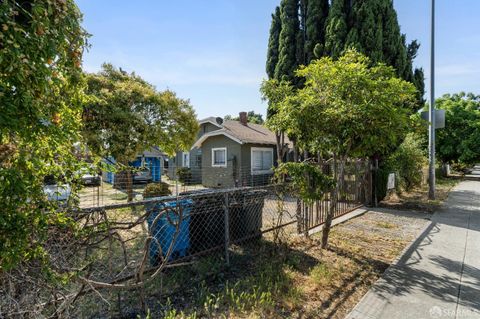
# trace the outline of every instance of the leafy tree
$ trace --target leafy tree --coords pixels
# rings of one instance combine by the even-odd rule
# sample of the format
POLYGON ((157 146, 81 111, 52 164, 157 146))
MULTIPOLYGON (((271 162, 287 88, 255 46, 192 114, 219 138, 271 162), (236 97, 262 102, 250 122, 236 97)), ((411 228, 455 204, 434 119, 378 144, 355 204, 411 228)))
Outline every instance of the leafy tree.
POLYGON ((281 25, 280 8, 277 6, 273 15, 272 13, 272 19, 268 47, 267 56, 266 71, 269 79, 274 78, 276 65, 277 65, 279 57, 279 40, 281 29, 281 25))
POLYGON ((309 64, 313 59, 318 58, 324 55, 325 31, 325 26, 329 10, 329 4, 328 0, 309 0, 307 3, 305 33, 306 31, 305 55, 306 53, 306 64, 309 64))
MULTIPOLYGON (((334 200, 338 197, 340 182, 343 177, 346 159, 352 157, 369 157, 375 154, 381 154, 403 140, 409 128, 409 117, 404 106, 414 103, 415 89, 413 85, 395 77, 394 69, 383 64, 372 65, 370 59, 354 50, 349 50, 336 61, 329 57, 325 57, 298 71, 298 75, 306 78, 305 87, 296 94, 279 103, 279 108, 272 121, 281 129, 285 130, 285 126, 292 126, 290 130, 303 132, 298 136, 298 142, 303 148, 316 151, 320 149, 330 152, 333 156, 335 165, 334 172, 337 173, 337 159, 338 163, 337 185, 332 193, 334 200)), ((332 200, 322 238, 322 247, 326 246, 336 201, 332 200)))
POLYGON ((73 1, 36 0, 30 1, 5 0, 0 2, 0 196, 2 210, 0 217, 0 269, 5 270, 15 266, 19 262, 43 256, 42 242, 49 224, 62 222, 61 214, 55 212, 56 204, 48 201, 43 191, 43 180, 46 175, 64 175, 68 179, 67 171, 75 169, 76 161, 73 152, 73 144, 77 141, 82 99, 82 82, 81 61, 82 53, 86 44, 87 34, 81 26, 81 13, 73 1))
MULTIPOLYGON (((168 154, 173 154, 178 150, 186 150, 193 144, 198 128, 195 114, 189 101, 180 99, 171 91, 157 92, 154 87, 133 73, 129 74, 120 69, 116 69, 110 64, 104 64, 102 70, 97 74, 88 74, 87 78, 89 99, 84 108, 84 129, 83 134, 90 150, 95 154, 103 157, 111 156, 124 167, 128 167, 128 163, 136 158, 139 153, 154 146, 158 146, 168 154)), ((131 172, 127 168, 127 188, 130 200, 132 199, 131 182, 131 172)))
POLYGON ((268 101, 269 105, 267 116, 267 127, 274 131, 276 136, 277 161, 280 163, 288 149, 285 145, 285 138, 289 125, 286 124, 286 118, 282 119, 277 115, 283 102, 292 95, 294 95, 295 89, 290 82, 284 80, 279 82, 275 79, 263 81, 260 90, 262 95, 262 99, 268 101))
POLYGON ((441 161, 445 163, 458 163, 466 165, 471 165, 480 161, 480 97, 471 93, 467 94, 462 92, 458 94, 446 95, 436 100, 436 108, 446 110, 446 128, 436 130, 436 152, 441 161))
POLYGON ((298 62, 297 41, 300 28, 299 15, 299 7, 298 0, 282 0, 280 6, 281 29, 279 37, 279 55, 278 62, 275 68, 274 78, 281 80, 284 79, 294 82, 295 78, 294 72, 298 67, 298 62))
POLYGON ((335 185, 335 181, 330 177, 324 174, 321 167, 313 163, 301 162, 290 162, 286 163, 281 163, 275 170, 275 179, 279 181, 283 181, 284 176, 289 176, 292 182, 288 185, 291 190, 298 192, 299 197, 307 204, 312 204, 316 201, 324 199, 326 193, 335 185))
MULTIPOLYGON (((264 123, 263 115, 259 113, 254 113, 256 112, 252 110, 247 113, 247 121, 250 123, 263 125, 264 123)), ((233 117, 230 115, 226 115, 224 119, 226 120, 230 120, 239 121, 240 118, 237 116, 238 117, 233 117)))

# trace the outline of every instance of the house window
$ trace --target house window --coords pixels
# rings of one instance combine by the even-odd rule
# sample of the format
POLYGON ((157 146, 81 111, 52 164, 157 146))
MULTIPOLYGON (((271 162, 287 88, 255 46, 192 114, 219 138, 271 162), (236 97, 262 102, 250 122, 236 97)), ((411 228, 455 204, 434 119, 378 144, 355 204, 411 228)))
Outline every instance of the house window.
POLYGON ((272 172, 273 162, 273 148, 259 148, 251 147, 251 171, 253 175, 258 174, 267 174, 272 172))
POLYGON ((212 167, 227 167, 227 149, 225 148, 213 148, 212 151, 212 167))
POLYGON ((201 158, 202 160, 202 156, 201 154, 197 154, 196 156, 195 154, 194 161, 194 166, 198 168, 200 168, 202 164, 201 158))
POLYGON ((182 159, 183 157, 183 161, 182 166, 185 167, 190 167, 190 154, 187 152, 183 152, 182 159))

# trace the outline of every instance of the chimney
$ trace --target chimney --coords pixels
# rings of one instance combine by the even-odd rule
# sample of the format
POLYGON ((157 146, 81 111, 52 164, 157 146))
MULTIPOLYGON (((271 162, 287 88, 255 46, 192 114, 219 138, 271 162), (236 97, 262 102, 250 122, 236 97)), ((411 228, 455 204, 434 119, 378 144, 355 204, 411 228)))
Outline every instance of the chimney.
POLYGON ((241 124, 245 126, 249 125, 248 124, 247 116, 247 112, 240 112, 239 115, 239 119, 241 124))

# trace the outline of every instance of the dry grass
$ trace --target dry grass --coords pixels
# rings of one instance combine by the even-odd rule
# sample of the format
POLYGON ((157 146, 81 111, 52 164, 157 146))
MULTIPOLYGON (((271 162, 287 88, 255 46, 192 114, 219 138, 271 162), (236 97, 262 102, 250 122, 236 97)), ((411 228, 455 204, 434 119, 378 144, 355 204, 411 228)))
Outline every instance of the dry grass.
POLYGON ((381 207, 385 207, 399 209, 411 209, 429 212, 433 212, 438 209, 441 204, 446 200, 451 189, 459 183, 460 179, 452 177, 450 178, 437 178, 436 189, 436 199, 432 200, 428 199, 428 184, 425 184, 412 190, 407 192, 405 191, 400 194, 384 199, 380 204, 381 207))
POLYGON ((163 291, 168 291, 170 284, 178 289, 187 283, 188 289, 184 288, 169 296, 168 307, 165 309, 166 295, 149 304, 151 318, 219 318, 344 318, 374 283, 427 222, 422 214, 414 213, 402 213, 373 211, 333 228, 331 235, 329 249, 321 250, 319 234, 308 238, 297 238, 280 248, 265 240, 259 243, 236 249, 232 252, 232 268, 221 270, 222 262, 213 263, 214 259, 184 268, 177 273, 166 273, 163 283, 163 291), (191 284, 198 281, 202 284, 191 284))

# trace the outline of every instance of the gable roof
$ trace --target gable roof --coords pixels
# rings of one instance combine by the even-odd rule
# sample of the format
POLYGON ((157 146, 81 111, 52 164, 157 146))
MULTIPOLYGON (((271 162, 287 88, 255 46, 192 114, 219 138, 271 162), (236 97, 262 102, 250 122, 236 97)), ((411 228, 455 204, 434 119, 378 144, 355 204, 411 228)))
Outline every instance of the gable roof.
POLYGON ((204 123, 209 123, 217 127, 222 128, 222 125, 217 122, 217 118, 215 117, 209 117, 198 121, 199 125, 206 124, 204 123))
MULTIPOLYGON (((238 121, 228 120, 223 123, 223 124, 221 129, 205 134, 194 144, 192 148, 199 147, 202 145, 205 140, 212 136, 225 136, 240 144, 255 144, 276 145, 276 139, 275 134, 263 125, 248 123, 246 127, 238 121)), ((287 139, 285 139, 286 144, 291 142, 287 139)))

